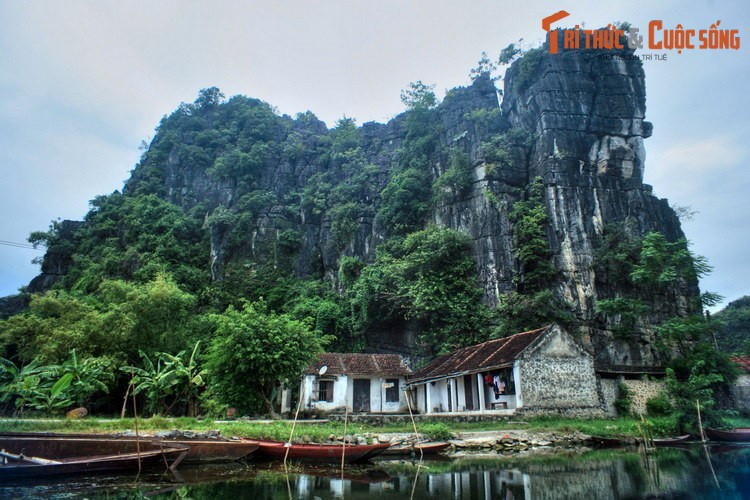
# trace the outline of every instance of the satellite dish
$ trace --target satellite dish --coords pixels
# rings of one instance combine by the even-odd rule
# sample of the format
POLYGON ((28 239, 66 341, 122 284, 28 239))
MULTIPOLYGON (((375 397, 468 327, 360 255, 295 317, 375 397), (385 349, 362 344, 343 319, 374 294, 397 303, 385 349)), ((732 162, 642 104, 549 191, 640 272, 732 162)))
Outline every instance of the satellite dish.
POLYGON ((323 365, 319 370, 319 375, 323 375, 327 372, 328 368, 328 366, 327 365, 323 365))

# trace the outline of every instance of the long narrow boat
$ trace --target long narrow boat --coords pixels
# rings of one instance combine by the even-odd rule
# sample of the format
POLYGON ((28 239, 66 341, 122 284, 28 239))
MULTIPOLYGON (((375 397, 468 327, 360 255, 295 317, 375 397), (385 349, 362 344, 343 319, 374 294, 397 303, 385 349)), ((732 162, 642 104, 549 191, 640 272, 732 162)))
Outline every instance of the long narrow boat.
POLYGON ((652 443, 656 446, 674 446, 684 444, 691 439, 691 435, 682 435, 674 437, 666 438, 656 438, 652 439, 652 443))
POLYGON ((450 447, 450 443, 444 442, 427 442, 416 444, 391 446, 382 453, 385 456, 398 456, 419 455, 421 453, 425 455, 431 455, 440 453, 450 447))
POLYGON ((709 428, 705 428, 704 430, 707 437, 712 440, 727 442, 750 442, 750 428, 739 428, 732 430, 721 430, 709 428))
POLYGON ((141 444, 151 442, 163 443, 168 447, 182 447, 189 448, 188 454, 184 459, 184 463, 228 462, 240 460, 250 455, 258 449, 257 441, 242 439, 233 440, 221 438, 203 439, 177 438, 158 438, 144 437, 139 439, 129 436, 78 434, 42 433, 0 433, 0 443, 16 440, 20 441, 18 446, 28 446, 32 442, 38 442, 40 447, 57 449, 61 447, 68 448, 73 445, 84 454, 98 455, 103 454, 120 454, 135 451, 137 441, 141 444))
POLYGON ((387 443, 370 445, 317 444, 299 444, 293 443, 289 445, 283 442, 273 441, 258 441, 259 449, 259 454, 271 458, 282 459, 286 457, 293 460, 311 460, 329 462, 340 462, 343 458, 346 463, 365 461, 382 453, 391 446, 387 443))
POLYGON ((64 475, 119 471, 137 471, 158 466, 166 468, 177 464, 188 451, 186 447, 165 446, 161 443, 152 443, 145 441, 139 444, 137 449, 123 453, 104 453, 90 454, 87 446, 80 448, 74 439, 66 445, 44 446, 44 443, 25 441, 0 439, 0 479, 11 480, 64 475))
POLYGON ((623 447, 635 445, 637 442, 634 438, 630 437, 612 437, 594 436, 590 436, 589 441, 598 446, 604 448, 623 447))

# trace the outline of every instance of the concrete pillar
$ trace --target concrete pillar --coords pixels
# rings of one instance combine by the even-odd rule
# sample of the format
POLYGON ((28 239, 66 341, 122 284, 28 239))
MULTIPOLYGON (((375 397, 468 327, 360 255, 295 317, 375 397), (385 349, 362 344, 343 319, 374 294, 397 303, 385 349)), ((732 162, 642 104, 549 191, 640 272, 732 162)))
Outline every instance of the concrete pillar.
POLYGON ((514 382, 516 394, 515 398, 516 400, 516 408, 523 408, 523 397, 521 389, 521 373, 519 365, 516 362, 513 367, 514 382))
POLYGON ((448 381, 452 386, 451 396, 452 400, 452 407, 454 412, 459 412, 458 401, 458 382, 456 378, 453 378, 448 381))
POLYGON ((426 397, 426 405, 427 403, 426 413, 432 413, 432 408, 431 387, 429 382, 426 382, 424 385, 426 397))
POLYGON ((477 379, 478 396, 479 402, 479 407, 480 411, 485 411, 485 392, 484 381, 481 373, 477 373, 476 377, 477 379))

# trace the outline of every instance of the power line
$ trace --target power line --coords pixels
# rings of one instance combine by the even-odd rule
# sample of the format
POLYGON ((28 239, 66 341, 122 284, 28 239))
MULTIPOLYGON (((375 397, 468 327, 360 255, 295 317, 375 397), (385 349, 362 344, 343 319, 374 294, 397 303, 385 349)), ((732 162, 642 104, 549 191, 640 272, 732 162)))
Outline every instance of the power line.
POLYGON ((30 250, 45 251, 45 248, 38 248, 32 245, 28 244, 13 242, 12 241, 0 240, 0 245, 7 246, 15 248, 30 249, 30 250))

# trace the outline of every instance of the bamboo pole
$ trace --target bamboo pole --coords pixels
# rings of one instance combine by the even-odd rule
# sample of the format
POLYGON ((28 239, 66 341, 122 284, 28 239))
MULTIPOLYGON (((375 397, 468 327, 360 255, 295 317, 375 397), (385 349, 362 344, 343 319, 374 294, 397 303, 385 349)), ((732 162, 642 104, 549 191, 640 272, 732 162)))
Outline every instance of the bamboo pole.
POLYGON ((123 404, 121 411, 121 419, 124 419, 126 414, 126 410, 127 402, 131 387, 131 384, 129 384, 126 389, 126 393, 124 397, 123 404))
POLYGON ((697 415, 698 419, 699 429, 701 437, 701 440, 704 444, 707 440, 703 429, 702 423, 699 400, 696 400, 697 415))
MULTIPOLYGON (((140 475, 142 463, 141 465, 140 442, 138 426, 138 420, 136 400, 135 396, 134 391, 131 391, 132 401, 133 403, 134 421, 136 440, 136 444, 138 460, 138 471, 140 475)), ((134 376, 134 372, 131 371, 131 381, 130 386, 133 386, 134 376)))
POLYGON ((300 392, 298 402, 289 439, 285 445, 286 449, 284 457, 284 466, 286 470, 287 465, 287 461, 288 455, 290 450, 298 416, 300 411, 303 400, 304 392, 304 385, 301 385, 300 392))
MULTIPOLYGON (((407 405, 409 412, 415 435, 415 446, 419 447, 418 448, 420 453, 420 463, 423 458, 424 453, 422 448, 419 446, 417 446, 419 444, 419 435, 417 429, 410 402, 410 394, 407 394, 406 397, 407 405)), ((428 390, 426 386, 425 385, 425 390, 428 390)), ((409 392, 411 393, 411 389, 409 392)))
POLYGON ((346 439, 347 432, 348 416, 348 404, 345 404, 345 414, 344 429, 344 433, 342 441, 341 469, 342 483, 343 488, 343 478, 345 461, 346 439))
POLYGON ((720 484, 717 477, 711 461, 710 454, 708 449, 706 436, 703 428, 699 400, 696 400, 696 404, 698 420, 701 439, 709 468, 712 474, 716 486, 720 489, 720 484))

